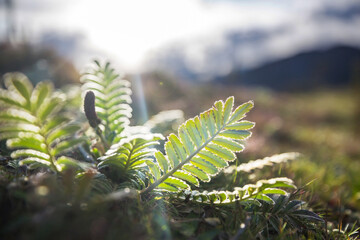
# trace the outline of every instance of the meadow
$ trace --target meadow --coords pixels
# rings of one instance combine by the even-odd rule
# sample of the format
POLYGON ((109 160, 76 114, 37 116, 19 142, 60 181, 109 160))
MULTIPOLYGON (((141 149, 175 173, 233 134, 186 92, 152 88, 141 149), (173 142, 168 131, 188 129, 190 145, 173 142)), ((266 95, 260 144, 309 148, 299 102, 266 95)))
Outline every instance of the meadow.
POLYGON ((305 92, 277 92, 266 89, 217 84, 180 82, 160 72, 142 76, 142 93, 132 80, 133 95, 128 81, 123 80, 109 65, 99 64, 83 76, 83 86, 69 86, 54 91, 49 83, 41 83, 34 88, 23 75, 7 75, 6 88, 1 90, 2 111, 1 116, 1 173, 0 177, 1 225, 0 237, 7 239, 114 239, 122 238, 141 239, 357 239, 360 204, 359 165, 359 100, 355 92, 348 89, 316 89, 305 92), (163 111, 175 109, 180 111, 165 112, 157 118, 144 119, 144 107, 138 99, 144 99, 149 117, 163 111), (199 114, 199 118, 182 122, 199 114))

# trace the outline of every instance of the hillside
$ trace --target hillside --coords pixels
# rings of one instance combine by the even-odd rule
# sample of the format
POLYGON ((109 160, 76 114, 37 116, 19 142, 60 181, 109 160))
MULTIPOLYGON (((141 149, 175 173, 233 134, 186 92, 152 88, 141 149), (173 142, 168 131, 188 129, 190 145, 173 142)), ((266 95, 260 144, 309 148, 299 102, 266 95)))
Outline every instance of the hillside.
POLYGON ((273 62, 257 68, 247 71, 236 70, 228 75, 216 78, 215 81, 221 82, 227 84, 238 84, 252 86, 262 86, 277 90, 304 90, 328 86, 332 87, 345 86, 349 85, 354 79, 355 69, 360 67, 360 50, 356 48, 340 46, 323 51, 315 51, 299 54, 279 61, 273 62))

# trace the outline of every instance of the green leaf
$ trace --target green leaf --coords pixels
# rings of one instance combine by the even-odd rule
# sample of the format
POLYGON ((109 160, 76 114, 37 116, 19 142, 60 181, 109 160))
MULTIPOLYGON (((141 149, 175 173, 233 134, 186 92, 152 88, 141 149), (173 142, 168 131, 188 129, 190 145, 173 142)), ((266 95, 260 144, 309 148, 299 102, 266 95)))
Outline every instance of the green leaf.
POLYGON ((17 122, 32 123, 32 124, 36 122, 36 118, 34 116, 27 112, 22 110, 16 109, 8 109, 8 110, 1 112, 0 113, 0 121, 3 122, 17 122))
POLYGON ((49 143, 51 143, 57 139, 62 138, 66 138, 66 137, 74 135, 75 133, 81 129, 82 128, 78 125, 74 124, 70 124, 60 128, 56 129, 47 135, 46 140, 49 143))
POLYGON ((15 159, 17 158, 30 157, 34 157, 49 161, 50 157, 50 155, 46 153, 39 151, 38 151, 31 149, 20 149, 22 150, 17 150, 12 152, 11 155, 11 157, 15 159))
POLYGON ((178 134, 180 138, 182 143, 183 143, 185 148, 187 152, 187 154, 189 154, 194 151, 194 144, 187 133, 186 130, 185 126, 180 126, 179 131, 178 129, 178 134))
POLYGON ((195 146, 200 146, 201 144, 201 138, 200 134, 196 128, 196 127, 195 123, 193 119, 189 119, 185 124, 188 135, 189 133, 190 139, 197 145, 195 146))
POLYGON ((51 162, 40 158, 33 157, 29 157, 29 158, 24 159, 20 161, 20 165, 23 165, 28 164, 32 165, 36 164, 36 167, 47 167, 51 168, 52 167, 51 162))
POLYGON ((16 138, 7 140, 7 146, 10 148, 26 148, 35 150, 46 153, 47 151, 47 149, 45 143, 34 137, 24 137, 20 138, 16 138))
POLYGON ((228 163, 224 160, 216 155, 212 154, 212 153, 205 150, 202 150, 198 155, 198 156, 207 161, 213 165, 218 168, 223 168, 228 166, 228 163))
POLYGON ((188 182, 196 186, 199 186, 199 182, 198 179, 189 173, 185 171, 180 171, 182 170, 175 172, 173 176, 177 178, 188 182))
POLYGON ((324 220, 315 213, 308 210, 301 209, 299 210, 293 211, 292 214, 293 215, 297 217, 304 218, 310 221, 317 222, 324 222, 324 220))
POLYGON ((49 116, 59 111, 62 106, 62 104, 64 101, 64 99, 59 97, 55 97, 51 99, 49 99, 43 103, 43 104, 39 110, 37 115, 41 121, 45 121, 49 116))
POLYGON ((31 100, 32 110, 35 111, 40 108, 43 103, 45 100, 47 98, 51 96, 53 89, 53 85, 50 83, 45 82, 41 82, 37 84, 33 92, 32 91, 31 100))
POLYGON ((209 143, 205 148, 206 149, 210 152, 216 155, 225 160, 229 161, 233 161, 236 157, 234 153, 226 148, 224 148, 218 145, 209 143))
POLYGON ((245 117, 245 114, 250 111, 253 107, 254 105, 253 101, 249 101, 249 102, 243 104, 236 108, 234 112, 233 112, 229 121, 229 124, 236 122, 240 120, 245 117))
POLYGON ((218 170, 214 165, 207 161, 200 158, 194 158, 189 162, 191 163, 198 168, 202 170, 206 173, 210 175, 216 175, 218 172, 218 170))
POLYGON ((292 180, 288 178, 283 177, 281 178, 274 178, 269 180, 263 181, 258 181, 258 184, 260 184, 262 188, 263 189, 271 187, 275 187, 292 188, 296 188, 296 186, 294 185, 292 180))
POLYGON ((208 137, 206 126, 207 125, 203 126, 202 126, 201 122, 199 118, 200 117, 195 117, 194 120, 195 126, 198 131, 200 134, 201 139, 207 139, 208 137))
POLYGON ((33 87, 31 83, 27 78, 26 76, 20 73, 13 73, 11 74, 7 74, 4 76, 5 82, 6 87, 11 90, 15 90, 25 99, 27 103, 30 103, 31 91, 32 93, 33 87))
POLYGON ((210 135, 214 135, 216 131, 215 122, 213 115, 213 111, 211 110, 209 110, 205 112, 200 114, 200 118, 203 125, 205 121, 207 127, 210 134, 210 135))
POLYGON ((21 123, 17 123, 19 124, 5 124, 0 126, 0 132, 26 132, 39 133, 40 129, 38 126, 31 124, 21 123))
POLYGON ((172 192, 177 192, 178 190, 179 189, 175 186, 164 182, 158 185, 159 190, 160 189, 172 192))
POLYGON ((278 218, 274 216, 270 216, 269 221, 273 228, 279 233, 280 231, 281 224, 278 218))
POLYGON ((170 134, 169 138, 168 138, 175 151, 177 155, 180 160, 180 162, 184 159, 186 159, 187 155, 183 147, 181 142, 180 141, 175 134, 170 134))
POLYGON ((230 138, 236 140, 244 140, 251 136, 251 132, 242 130, 244 131, 229 130, 225 130, 218 135, 220 136, 230 138))
POLYGON ((226 148, 234 152, 239 152, 243 151, 244 147, 243 145, 233 140, 226 138, 220 137, 218 137, 214 139, 213 142, 218 145, 226 148))
POLYGON ((267 188, 263 190, 262 193, 265 194, 276 194, 285 195, 286 193, 287 192, 281 189, 273 188, 267 188))
POLYGON ((264 194, 259 194, 255 196, 255 199, 260 200, 262 200, 267 202, 274 203, 274 202, 271 198, 264 194))
POLYGON ((232 96, 228 98, 225 103, 224 110, 224 121, 227 122, 228 122, 229 119, 233 108, 234 102, 234 97, 232 96))
POLYGON ((181 160, 176 154, 176 153, 171 143, 172 142, 167 142, 165 145, 165 150, 167 155, 172 168, 173 168, 179 164, 181 160))
POLYGON ((125 168, 125 158, 109 158, 105 160, 100 162, 97 166, 98 169, 100 170, 107 167, 115 168, 119 168, 121 170, 125 168))
POLYGON ((156 153, 155 151, 155 156, 162 171, 166 173, 166 171, 167 173, 169 168, 168 164, 168 161, 163 154, 159 151, 157 151, 156 153))
POLYGON ((224 125, 223 108, 223 102, 221 101, 216 101, 214 104, 215 108, 216 106, 216 111, 214 111, 215 115, 216 125, 217 123, 217 129, 219 129, 224 125))
POLYGON ((291 210, 297 209, 304 204, 305 204, 305 202, 298 200, 293 200, 289 202, 286 206, 284 210, 286 212, 287 212, 291 210))
POLYGON ((190 189, 190 186, 183 181, 177 178, 173 177, 170 177, 168 178, 163 182, 167 184, 167 185, 171 185, 178 188, 185 189, 190 189))
POLYGON ((47 133, 56 128, 61 126, 70 121, 69 117, 65 116, 53 116, 45 122, 42 129, 43 129, 43 132, 47 133))
POLYGON ((85 142, 86 140, 86 138, 82 137, 80 138, 73 139, 69 140, 66 140, 61 142, 51 149, 51 155, 55 156, 59 155, 59 154, 70 150, 85 142))
POLYGON ((210 181, 210 179, 209 175, 205 173, 205 172, 193 165, 187 164, 189 165, 184 165, 183 169, 187 172, 191 173, 193 175, 199 179, 200 180, 204 182, 206 182, 210 181))
POLYGON ((23 108, 22 102, 17 97, 13 92, 7 92, 2 89, 0 89, 0 102, 4 102, 3 103, 13 107, 22 108, 23 108))
POLYGON ((247 130, 252 129, 255 125, 255 123, 248 121, 242 121, 240 122, 234 123, 229 125, 225 127, 225 129, 232 130, 247 130))
POLYGON ((150 160, 145 163, 149 166, 150 171, 155 178, 156 179, 160 178, 161 175, 160 170, 158 165, 150 160))
POLYGON ((220 203, 225 201, 227 198, 227 194, 224 192, 218 192, 217 195, 220 202, 220 203))
POLYGON ((72 169, 78 170, 82 171, 87 169, 90 168, 90 164, 83 162, 78 161, 72 158, 66 156, 62 156, 57 159, 56 164, 57 164, 60 171, 60 172, 65 170, 72 169))

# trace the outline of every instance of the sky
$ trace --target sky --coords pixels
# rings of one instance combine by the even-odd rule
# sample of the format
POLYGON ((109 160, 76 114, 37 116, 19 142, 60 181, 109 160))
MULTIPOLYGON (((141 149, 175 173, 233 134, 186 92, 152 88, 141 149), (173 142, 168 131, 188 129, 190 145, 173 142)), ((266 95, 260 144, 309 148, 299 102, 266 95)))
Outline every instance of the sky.
MULTIPOLYGON (((341 15, 357 4, 358 0, 344 0, 338 1, 320 0, 171 0, 66 0, 13 0, 15 8, 14 13, 18 34, 35 43, 56 45, 61 54, 74 61, 77 67, 81 68, 94 57, 107 59, 119 65, 125 71, 133 72, 140 71, 148 66, 159 66, 176 52, 176 57, 193 72, 202 73, 224 74, 241 62, 241 66, 249 68, 257 66, 264 62, 288 56, 308 49, 335 44, 344 44, 360 46, 360 31, 354 31, 360 24, 360 15, 356 14, 348 19, 341 15), (219 58, 221 62, 213 59, 219 58)), ((4 0, 0 0, 0 38, 5 36, 5 24, 4 0)))

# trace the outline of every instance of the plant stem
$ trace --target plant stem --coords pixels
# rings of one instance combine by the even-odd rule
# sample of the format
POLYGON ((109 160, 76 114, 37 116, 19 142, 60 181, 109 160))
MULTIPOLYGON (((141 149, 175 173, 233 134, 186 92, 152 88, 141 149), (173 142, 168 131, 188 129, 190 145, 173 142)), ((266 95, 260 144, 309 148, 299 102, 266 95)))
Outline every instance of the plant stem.
POLYGON ((103 135, 101 129, 97 126, 95 129, 96 133, 100 138, 102 143, 107 150, 110 148, 110 147, 107 141, 103 135))

